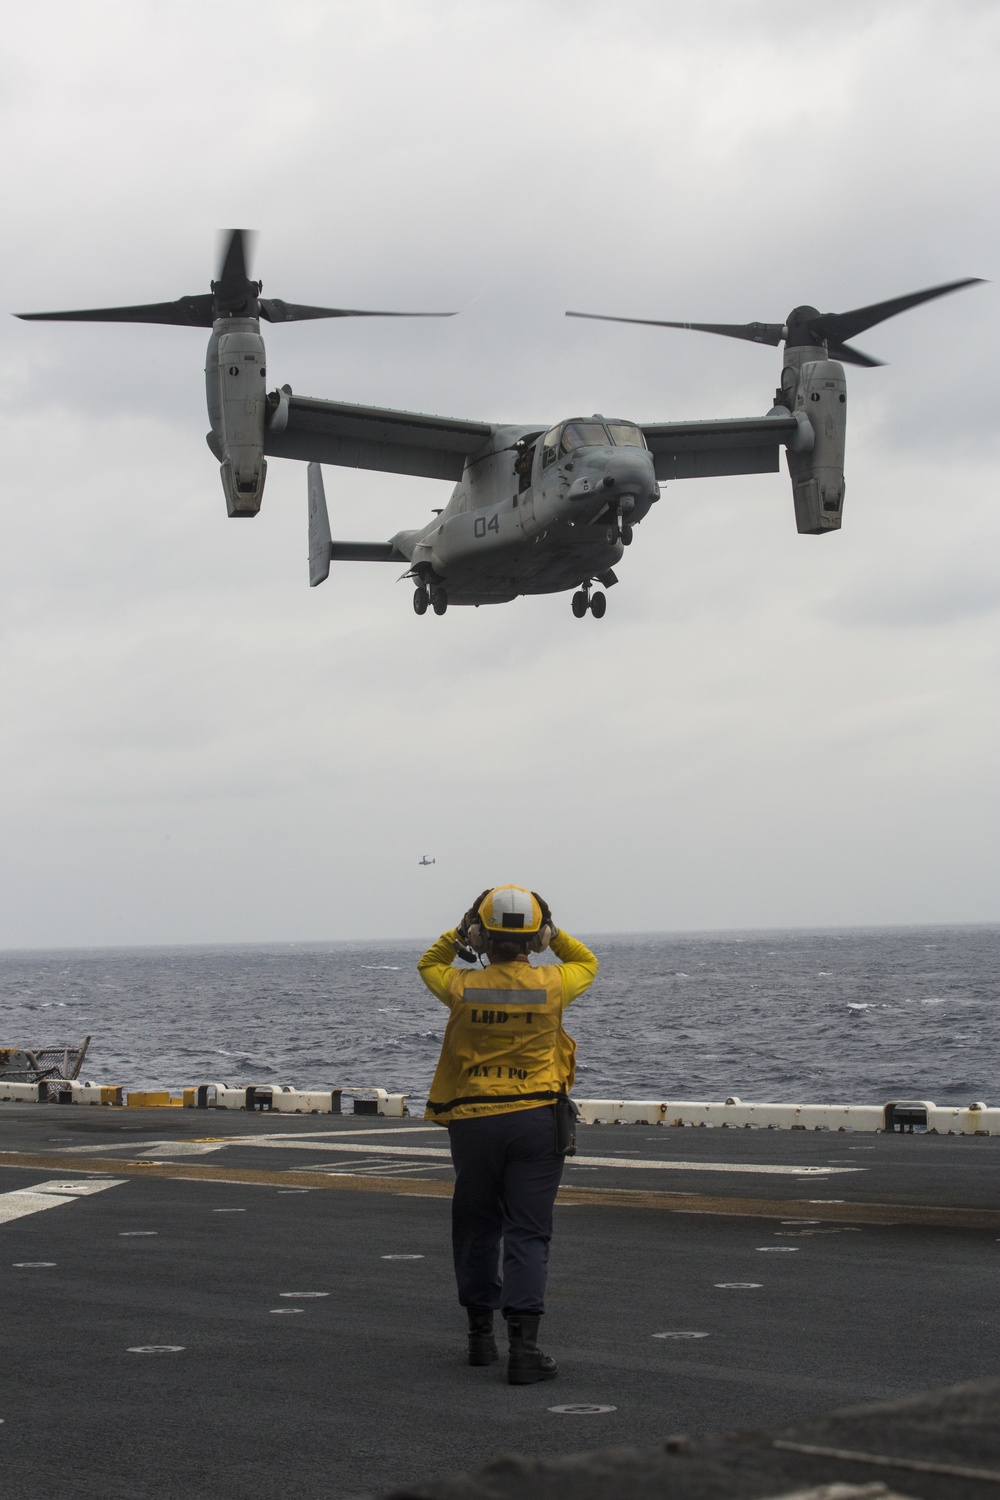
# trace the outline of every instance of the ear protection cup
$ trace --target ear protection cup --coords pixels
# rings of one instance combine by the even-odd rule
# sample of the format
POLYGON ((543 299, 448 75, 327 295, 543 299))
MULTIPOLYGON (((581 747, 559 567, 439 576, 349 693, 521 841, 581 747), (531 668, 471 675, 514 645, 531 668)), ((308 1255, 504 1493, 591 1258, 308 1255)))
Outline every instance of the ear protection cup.
MULTIPOLYGON (((489 951, 490 940, 496 941, 508 932, 511 939, 523 943, 523 950, 541 953, 549 946, 557 930, 546 902, 535 893, 530 893, 541 915, 540 927, 534 932, 529 928, 506 926, 508 915, 504 915, 504 929, 488 925, 497 919, 495 906, 490 915, 484 916, 483 905, 495 891, 487 888, 476 900, 464 916, 458 930, 459 938, 478 956, 489 951)), ((496 888, 501 896, 508 891, 521 892, 519 887, 496 888)), ((532 911, 529 919, 532 923, 537 919, 532 911)), ((518 914, 518 922, 523 921, 523 916, 518 914)))
POLYGON ((531 952, 542 953, 549 945, 553 935, 553 928, 550 923, 544 922, 537 934, 532 937, 529 946, 531 952))
POLYGON ((482 904, 490 893, 489 887, 476 898, 476 899, 463 917, 458 929, 459 938, 477 954, 482 954, 485 950, 485 939, 482 922, 479 911, 482 904))

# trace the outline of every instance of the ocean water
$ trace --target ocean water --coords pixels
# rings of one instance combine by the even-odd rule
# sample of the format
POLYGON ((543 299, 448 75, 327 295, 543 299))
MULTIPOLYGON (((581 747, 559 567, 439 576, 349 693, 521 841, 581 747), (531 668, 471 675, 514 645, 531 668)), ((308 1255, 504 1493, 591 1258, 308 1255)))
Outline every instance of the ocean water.
MULTIPOLYGON (((578 1097, 725 1099, 860 1103, 915 1096, 941 1103, 1000 1102, 999 926, 595 936, 587 939, 601 961, 596 985, 567 1012, 567 1028, 578 1041, 578 1097)), ((1 1045, 42 1046, 93 1038, 82 1077, 138 1088, 220 1083, 287 1083, 299 1087, 376 1086, 426 1099, 446 1014, 414 972, 422 943, 400 942, 0 952, 1 1045)))

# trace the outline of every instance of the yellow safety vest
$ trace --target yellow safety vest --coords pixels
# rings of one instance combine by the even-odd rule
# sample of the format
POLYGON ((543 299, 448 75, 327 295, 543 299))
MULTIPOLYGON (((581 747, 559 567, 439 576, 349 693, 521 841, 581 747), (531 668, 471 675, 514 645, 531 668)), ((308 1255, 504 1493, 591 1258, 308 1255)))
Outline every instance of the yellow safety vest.
POLYGON ((597 973, 597 959, 583 944, 561 932, 551 945, 562 965, 533 965, 522 960, 489 964, 486 968, 458 969, 451 964, 457 932, 445 933, 417 964, 427 987, 451 1009, 424 1117, 445 1125, 452 1120, 540 1107, 570 1090, 575 1076, 575 1043, 562 1026, 564 1008, 587 988, 597 973))

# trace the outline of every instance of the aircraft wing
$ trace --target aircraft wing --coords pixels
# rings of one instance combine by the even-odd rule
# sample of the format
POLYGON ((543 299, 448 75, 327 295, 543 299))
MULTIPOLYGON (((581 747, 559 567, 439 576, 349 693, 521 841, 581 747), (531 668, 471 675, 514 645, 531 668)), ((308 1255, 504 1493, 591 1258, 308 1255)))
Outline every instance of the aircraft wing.
POLYGON ((280 396, 265 435, 264 454, 292 459, 447 480, 460 480, 467 458, 482 448, 494 431, 490 424, 346 404, 298 396, 285 391, 280 396))
POLYGON ((645 424, 642 428, 648 447, 653 454, 656 477, 661 480, 771 472, 779 470, 779 448, 795 435, 797 428, 796 418, 782 407, 762 417, 645 424))

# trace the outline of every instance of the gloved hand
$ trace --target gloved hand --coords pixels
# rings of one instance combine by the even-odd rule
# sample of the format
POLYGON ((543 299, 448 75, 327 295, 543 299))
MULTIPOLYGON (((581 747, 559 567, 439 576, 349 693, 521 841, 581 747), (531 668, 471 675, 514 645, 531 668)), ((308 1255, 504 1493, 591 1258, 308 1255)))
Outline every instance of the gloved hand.
POLYGON ((492 888, 487 888, 478 896, 473 904, 464 914, 458 926, 458 934, 463 943, 468 943, 470 926, 480 921, 479 908, 492 888))
POLYGON ((552 940, 557 937, 559 931, 553 921, 552 914, 547 902, 536 892, 531 892, 532 895, 537 902, 541 911, 542 921, 541 928, 536 939, 536 943, 532 945, 535 951, 542 951, 549 946, 552 940))

